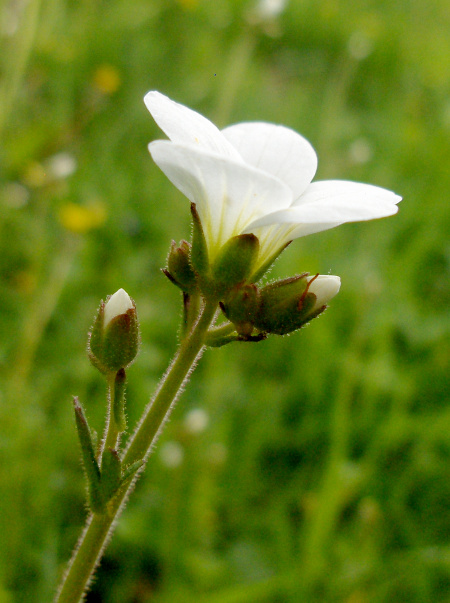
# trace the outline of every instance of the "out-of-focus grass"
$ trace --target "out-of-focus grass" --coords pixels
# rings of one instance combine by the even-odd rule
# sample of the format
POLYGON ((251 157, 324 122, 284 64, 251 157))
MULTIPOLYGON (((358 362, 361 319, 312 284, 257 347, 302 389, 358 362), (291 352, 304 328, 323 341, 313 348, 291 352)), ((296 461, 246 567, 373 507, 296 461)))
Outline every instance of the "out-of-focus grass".
POLYGON ((101 430, 104 411, 103 383, 85 358, 85 336, 99 300, 123 286, 137 302, 142 326, 142 352, 129 373, 129 419, 132 427, 175 348, 180 301, 178 293, 160 273, 171 240, 189 236, 188 204, 152 164, 145 145, 160 134, 140 100, 148 89, 159 89, 223 124, 257 119, 287 124, 308 137, 319 152, 319 178, 347 178, 386 186, 405 196, 398 216, 388 220, 345 226, 295 242, 278 262, 272 275, 285 276, 304 271, 340 274, 344 285, 329 311, 310 327, 293 336, 209 351, 203 358, 121 520, 88 600, 111 603, 191 601, 215 603, 447 601, 450 584, 449 511, 450 410, 446 393, 448 358, 448 280, 449 100, 450 25, 444 0, 398 2, 292 1, 278 20, 257 21, 249 3, 220 0, 76 2, 32 0, 28 3, 10 2, 2 6, 1 183, 0 337, 1 381, 0 418, 0 602, 49 601, 85 518, 84 486, 70 400, 72 393, 80 396, 96 429, 101 430))

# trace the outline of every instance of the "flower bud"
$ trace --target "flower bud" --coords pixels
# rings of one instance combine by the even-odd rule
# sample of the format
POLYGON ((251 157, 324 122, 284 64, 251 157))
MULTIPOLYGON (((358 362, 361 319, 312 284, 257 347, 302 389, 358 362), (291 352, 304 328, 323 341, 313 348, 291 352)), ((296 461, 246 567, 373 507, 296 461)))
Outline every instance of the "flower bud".
POLYGON ((341 281, 338 276, 330 275, 318 275, 314 277, 308 276, 307 280, 309 284, 308 294, 313 294, 316 298, 315 303, 312 309, 313 313, 325 307, 332 298, 336 296, 340 289, 341 281))
POLYGON ((192 266, 190 257, 191 253, 191 245, 183 239, 178 247, 173 240, 167 261, 167 268, 163 272, 172 282, 186 293, 191 294, 195 292, 197 288, 197 278, 192 266))
POLYGON ((131 299, 124 289, 121 288, 108 299, 105 305, 104 316, 104 327, 107 328, 111 322, 118 316, 126 314, 128 310, 134 310, 134 305, 131 299))
POLYGON ((241 335, 250 335, 253 330, 253 325, 254 319, 258 311, 260 302, 260 295, 258 287, 253 284, 246 284, 236 287, 231 290, 223 302, 221 302, 221 308, 227 318, 235 325, 237 333, 241 335))
POLYGON ((292 332, 300 328, 324 311, 329 300, 336 295, 340 287, 340 277, 319 275, 311 277, 305 274, 275 282, 261 289, 261 299, 259 311, 253 322, 256 328, 264 332, 282 335, 292 332))
POLYGON ((245 282, 252 273, 253 267, 259 252, 259 240, 254 234, 242 234, 229 239, 221 249, 212 268, 212 278, 213 284, 217 292, 220 296, 236 285, 245 282))
POLYGON ((136 357, 139 345, 139 327, 134 303, 123 289, 119 289, 114 295, 110 296, 106 303, 102 302, 101 304, 88 340, 88 353, 92 363, 103 373, 107 374, 127 367, 136 357))

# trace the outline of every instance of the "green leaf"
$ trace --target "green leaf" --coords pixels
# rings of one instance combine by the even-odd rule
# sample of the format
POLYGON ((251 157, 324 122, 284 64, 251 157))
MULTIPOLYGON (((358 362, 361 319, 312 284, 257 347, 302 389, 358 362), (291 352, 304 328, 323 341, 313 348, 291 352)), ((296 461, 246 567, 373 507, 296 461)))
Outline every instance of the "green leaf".
POLYGON ((121 482, 120 484, 121 486, 128 482, 128 481, 132 479, 139 469, 143 466, 145 461, 143 460, 139 460, 126 467, 122 474, 121 482))
POLYGON ((95 448, 88 423, 78 397, 74 397, 73 401, 74 407, 77 431, 81 447, 83 463, 88 483, 89 505, 93 513, 104 513, 104 501, 101 488, 101 476, 100 471, 95 454, 95 448))
POLYGON ((117 491, 121 483, 122 470, 121 465, 121 461, 117 451, 113 449, 106 449, 103 454, 102 459, 101 482, 101 488, 104 499, 107 503, 112 498, 117 491))

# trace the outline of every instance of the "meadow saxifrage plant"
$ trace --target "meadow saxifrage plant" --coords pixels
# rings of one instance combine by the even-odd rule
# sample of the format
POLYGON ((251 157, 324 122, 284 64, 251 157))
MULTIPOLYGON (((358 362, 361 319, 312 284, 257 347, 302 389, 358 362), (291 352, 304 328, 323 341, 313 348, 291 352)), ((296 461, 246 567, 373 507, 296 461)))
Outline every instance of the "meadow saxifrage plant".
POLYGON ((172 242, 164 273, 182 292, 184 314, 181 341, 176 354, 129 440, 122 446, 121 437, 126 428, 126 369, 135 358, 139 348, 139 331, 135 303, 122 288, 101 304, 89 336, 88 353, 93 365, 104 375, 107 385, 107 412, 104 436, 99 445, 90 429, 81 402, 74 398, 75 417, 88 486, 89 517, 56 596, 56 603, 76 603, 82 599, 119 516, 178 395, 205 347, 218 347, 237 341, 256 342, 272 335, 283 335, 296 331, 322 313, 340 288, 340 277, 305 273, 267 283, 260 282, 276 258, 294 239, 347 223, 395 215, 400 197, 388 190, 371 185, 337 180, 312 182, 317 168, 316 154, 308 141, 294 131, 283 126, 260 122, 247 122, 230 126, 221 131, 205 117, 153 90, 145 96, 145 103, 156 122, 170 139, 153 141, 148 147, 155 162, 178 189, 190 200, 193 225, 191 241, 172 242))

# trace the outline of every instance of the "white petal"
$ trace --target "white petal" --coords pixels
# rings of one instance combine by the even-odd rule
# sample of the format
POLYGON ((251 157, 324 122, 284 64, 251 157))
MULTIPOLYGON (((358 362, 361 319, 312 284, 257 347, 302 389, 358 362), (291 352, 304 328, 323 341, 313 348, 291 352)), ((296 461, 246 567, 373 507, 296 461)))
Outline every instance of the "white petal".
POLYGON ((277 209, 289 207, 292 202, 292 194, 289 188, 276 178, 257 169, 239 162, 207 152, 197 147, 172 143, 168 141, 155 141, 148 146, 153 159, 175 186, 196 204, 210 249, 213 255, 231 237, 241 233, 249 223, 277 209))
POLYGON ((324 181, 311 184, 301 198, 296 200, 293 205, 289 208, 266 215, 248 225, 245 232, 253 233, 259 238, 261 246, 260 255, 262 263, 282 248, 286 243, 297 238, 327 230, 336 227, 345 222, 360 221, 388 216, 397 212, 396 204, 402 199, 390 191, 375 186, 343 181, 324 181))
MULTIPOLYGON (((247 227, 245 233, 254 233, 260 240, 261 244, 266 242, 272 246, 281 247, 291 240, 319 232, 339 226, 342 223, 305 223, 289 222, 273 224, 268 226, 254 226, 262 220, 258 220, 247 227)), ((276 212, 277 215, 282 212, 276 212)))
POLYGON ((295 198, 301 195, 313 179, 317 168, 317 156, 311 144, 304 138, 294 131, 283 126, 260 122, 246 122, 227 127, 222 131, 225 136, 239 152, 243 159, 250 164, 274 175, 287 184, 291 189, 295 198))
POLYGON ((394 215, 398 210, 396 204, 402 199, 390 191, 375 186, 344 181, 324 181, 311 184, 305 192, 290 208, 267 215, 253 223, 252 227, 267 226, 273 224, 333 224, 337 225, 348 222, 369 220, 394 215))
POLYGON ((106 327, 112 319, 113 320, 117 316, 124 314, 129 310, 133 308, 133 303, 131 299, 124 289, 121 288, 112 295, 109 299, 105 305, 104 312, 104 326, 106 327))
POLYGON ((174 143, 192 144, 228 157, 232 157, 237 161, 241 160, 240 155, 212 122, 200 114, 170 99, 166 96, 156 91, 149 91, 144 98, 144 102, 158 125, 174 143))
POLYGON ((289 223, 269 225, 270 226, 255 227, 253 222, 245 229, 245 233, 252 233, 259 238, 260 246, 260 251, 258 264, 262 265, 272 257, 279 253, 284 246, 291 241, 297 238, 312 234, 338 226, 338 223, 327 223, 303 224, 289 223))
POLYGON ((341 199, 352 199, 359 202, 363 205, 377 200, 381 203, 396 204, 401 201, 401 197, 391 191, 377 186, 350 181, 340 180, 328 180, 326 181, 317 181, 311 184, 305 192, 300 197, 295 199, 294 206, 312 203, 331 202, 339 203, 341 199))
POLYGON ((312 276, 307 277, 308 282, 312 280, 309 290, 310 292, 315 294, 317 299, 314 307, 311 312, 313 312, 325 305, 340 291, 341 281, 338 276, 330 275, 320 275, 316 277, 312 276))

